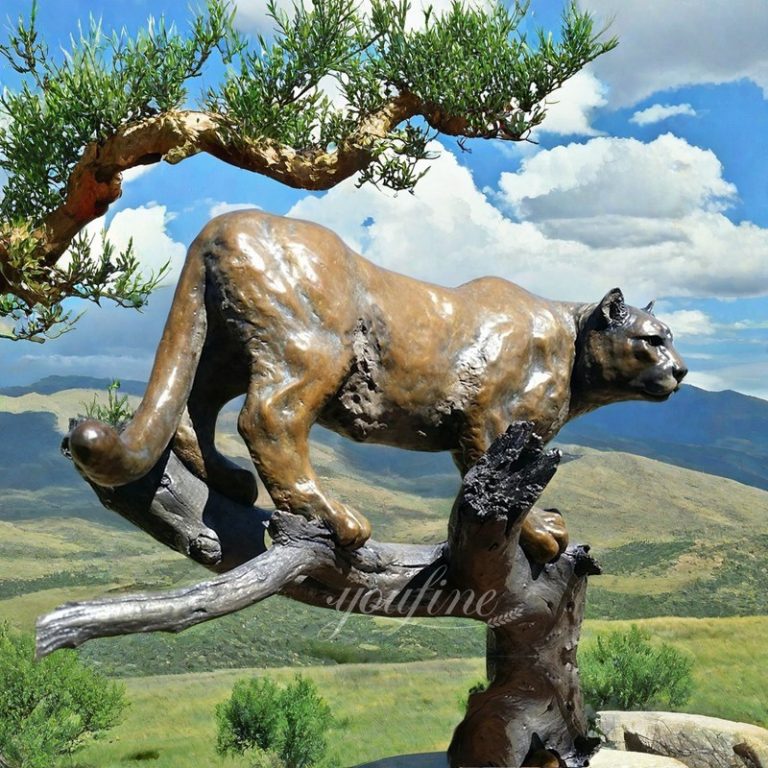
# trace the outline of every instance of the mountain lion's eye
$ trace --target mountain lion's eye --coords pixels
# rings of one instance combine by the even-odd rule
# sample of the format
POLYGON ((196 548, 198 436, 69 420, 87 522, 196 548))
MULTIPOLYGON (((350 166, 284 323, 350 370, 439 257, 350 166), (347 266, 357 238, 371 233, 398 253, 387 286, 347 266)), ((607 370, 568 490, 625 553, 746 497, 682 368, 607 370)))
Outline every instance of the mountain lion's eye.
POLYGON ((649 336, 645 336, 641 337, 643 341, 645 341, 654 347, 663 346, 665 342, 664 338, 658 335, 653 335, 649 336))

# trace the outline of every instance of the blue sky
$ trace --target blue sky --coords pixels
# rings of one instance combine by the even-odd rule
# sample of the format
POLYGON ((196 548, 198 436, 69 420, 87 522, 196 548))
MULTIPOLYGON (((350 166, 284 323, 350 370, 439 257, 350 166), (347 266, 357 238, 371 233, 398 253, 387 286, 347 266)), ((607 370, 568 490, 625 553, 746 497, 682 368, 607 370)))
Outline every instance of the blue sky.
MULTIPOLYGON (((133 235, 138 254, 151 269, 169 258, 177 271, 187 245, 210 216, 236 205, 255 205, 274 212, 313 219, 329 225, 374 261, 418 277, 452 285, 482 274, 498 274, 550 298, 593 302, 617 284, 635 305, 657 298, 658 313, 670 322, 691 370, 690 382, 711 389, 731 388, 768 399, 768 45, 768 4, 763 0, 580 0, 622 40, 620 46, 571 80, 556 97, 535 144, 472 143, 472 153, 462 153, 451 139, 441 139, 440 156, 414 194, 392 195, 370 188, 356 189, 352 181, 321 195, 295 191, 202 156, 172 167, 161 164, 128 179, 121 199, 101 223, 118 244, 133 235)), ((27 383, 52 373, 145 378, 170 300, 171 287, 159 290, 143 313, 89 306, 76 331, 46 345, 0 342, 0 384, 27 383)), ((106 26, 139 27, 149 14, 164 15, 184 25, 188 16, 186 0, 69 0, 65 15, 59 0, 39 0, 39 25, 53 49, 93 13, 106 26)), ((265 29, 263 0, 238 0, 238 24, 246 33, 265 29)), ((529 24, 556 28, 563 4, 552 0, 532 0, 529 24)), ((31 0, 3 0, 2 13, 12 19, 29 11, 31 0)), ((13 84, 12 74, 0 66, 0 84, 13 84)))

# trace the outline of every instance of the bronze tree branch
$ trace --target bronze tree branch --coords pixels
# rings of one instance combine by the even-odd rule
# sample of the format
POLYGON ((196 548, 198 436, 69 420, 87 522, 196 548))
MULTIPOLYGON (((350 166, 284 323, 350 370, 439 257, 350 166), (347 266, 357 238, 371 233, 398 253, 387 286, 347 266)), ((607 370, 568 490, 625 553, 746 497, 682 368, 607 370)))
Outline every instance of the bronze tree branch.
POLYGON ((599 572, 584 547, 572 547, 553 564, 542 566, 529 562, 518 542, 524 518, 556 470, 559 453, 545 450, 528 423, 517 423, 498 439, 465 478, 454 505, 447 542, 435 545, 388 544, 371 541, 357 550, 340 548, 323 524, 281 511, 272 514, 227 500, 197 480, 169 450, 149 476, 121 488, 107 489, 93 486, 103 504, 145 529, 153 537, 220 574, 200 584, 164 593, 132 595, 66 604, 38 621, 38 653, 42 655, 98 637, 149 631, 177 631, 245 607, 277 593, 306 603, 342 611, 389 616, 460 616, 483 621, 491 628, 488 652, 489 688, 471 697, 466 718, 457 728, 448 753, 452 765, 527 765, 543 753, 567 766, 582 766, 594 750, 580 696, 575 655, 584 605, 587 574, 599 572), (273 545, 265 552, 263 535, 268 518, 273 545))

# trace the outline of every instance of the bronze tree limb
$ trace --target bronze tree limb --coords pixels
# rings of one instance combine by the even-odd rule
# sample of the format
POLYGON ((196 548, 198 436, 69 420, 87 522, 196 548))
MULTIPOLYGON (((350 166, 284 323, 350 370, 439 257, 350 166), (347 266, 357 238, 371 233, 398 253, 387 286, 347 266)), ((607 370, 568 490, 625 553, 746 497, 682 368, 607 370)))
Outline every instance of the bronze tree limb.
POLYGON ((278 594, 310 604, 343 611, 390 616, 459 616, 486 622, 492 631, 488 654, 489 689, 471 697, 466 718, 456 730, 449 752, 451 765, 522 765, 536 753, 547 753, 568 766, 581 766, 594 749, 581 700, 575 656, 585 598, 587 574, 599 572, 584 547, 570 547, 556 563, 544 566, 529 562, 518 542, 526 515, 555 472, 560 454, 545 450, 529 423, 517 423, 498 439, 464 481, 453 508, 447 542, 436 545, 387 544, 371 541, 358 550, 340 548, 324 525, 283 511, 269 514, 230 501, 208 489, 168 451, 150 475, 124 487, 111 490, 93 486, 102 502, 164 543, 220 574, 204 583, 163 593, 132 595, 66 604, 38 621, 38 652, 42 655, 98 637, 149 631, 179 631, 278 594), (263 550, 263 532, 267 517, 273 546, 263 550))

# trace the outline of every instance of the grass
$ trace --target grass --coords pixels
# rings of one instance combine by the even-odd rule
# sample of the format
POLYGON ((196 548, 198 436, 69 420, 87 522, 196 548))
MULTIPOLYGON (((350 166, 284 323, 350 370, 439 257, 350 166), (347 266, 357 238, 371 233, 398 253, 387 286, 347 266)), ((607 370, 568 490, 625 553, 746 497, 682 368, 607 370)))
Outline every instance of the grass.
MULTIPOLYGON (((695 686, 693 694, 683 711, 755 724, 768 728, 768 700, 765 695, 768 684, 768 616, 705 619, 670 617, 650 619, 634 622, 650 631, 655 639, 670 643, 693 656, 695 660, 693 671, 695 686)), ((626 628, 633 622, 623 621, 587 621, 582 643, 588 643, 597 633, 626 628)))
MULTIPOLYGON (((307 606, 275 596, 264 603, 215 621, 197 626, 179 635, 157 634, 100 639, 87 644, 82 654, 104 674, 121 676, 183 673, 248 666, 304 666, 358 662, 403 662, 450 657, 477 656, 485 645, 481 626, 454 621, 400 623, 353 615, 336 637, 332 637, 341 617, 330 611, 307 606), (465 628, 458 635, 455 628, 458 624, 465 628)), ((72 517, 1 524, 4 535, 0 549, 0 620, 7 619, 17 628, 32 631, 37 617, 68 601, 89 599, 109 593, 161 589, 209 578, 208 572, 139 533, 125 532, 72 517)))
MULTIPOLYGON (((401 662, 475 656, 483 652, 483 629, 465 622, 461 634, 445 621, 402 625, 353 616, 336 637, 332 636, 339 620, 332 613, 275 597, 241 613, 195 627, 179 636, 160 634, 101 639, 88 644, 83 654, 105 674, 121 676, 182 673, 248 666, 311 666, 320 664, 401 662)), ((23 629, 32 629, 37 616, 68 600, 91 598, 105 593, 161 589, 207 578, 208 573, 140 533, 126 532, 75 518, 49 519, 0 524, 0 561, 14 577, 0 579, 0 617, 23 629)), ((768 592, 763 588, 768 574, 768 535, 754 534, 742 542, 705 541, 689 535, 669 536, 664 540, 641 540, 593 550, 607 573, 591 581, 587 614, 592 619, 634 619, 662 616, 706 617, 768 614, 768 592)))
POLYGON ((572 540, 590 543, 597 550, 620 547, 631 542, 668 542, 683 538, 714 543, 741 541, 758 532, 763 532, 768 511, 768 492, 721 477, 685 469, 635 455, 618 452, 604 452, 572 446, 566 449, 578 455, 577 459, 562 464, 541 498, 540 505, 560 508, 565 514, 572 540))
MULTIPOLYGON (((388 755, 444 750, 461 716, 458 701, 483 674, 484 662, 476 658, 395 664, 360 664, 304 668, 301 673, 313 679, 336 715, 337 725, 331 735, 331 746, 343 766, 355 765, 388 755)), ((93 744, 79 759, 80 764, 109 768, 123 768, 139 762, 130 755, 157 753, 148 763, 157 768, 195 768, 199 765, 245 767, 248 761, 218 759, 214 752, 215 733, 212 714, 216 704, 228 697, 236 679, 266 673, 262 668, 192 674, 126 679, 131 706, 125 722, 111 733, 109 742, 93 744)), ((763 695, 766 687, 768 616, 724 619, 659 619, 637 622, 649 630, 656 641, 666 641, 694 656, 695 692, 684 711, 768 725, 768 706, 763 695)), ((586 622, 583 644, 591 642, 597 633, 628 627, 629 622, 586 622)), ((267 674, 279 680, 287 680, 297 671, 292 668, 269 669, 267 674)))
MULTIPOLYGON (((333 614, 274 597, 259 606, 174 636, 156 634, 92 641, 82 651, 84 658, 108 674, 126 676, 133 706, 126 721, 109 741, 91 747, 83 759, 92 766, 241 766, 247 763, 218 759, 213 752, 213 706, 227 696, 235 680, 247 674, 273 674, 286 679, 298 665, 315 680, 340 717, 333 745, 343 764, 352 765, 389 754, 443 749, 460 717, 457 701, 482 673, 483 627, 446 621, 402 625, 366 617, 352 617, 337 638, 330 637, 337 621, 333 614)), ((696 691, 686 710, 767 725, 768 618, 749 615, 768 612, 768 536, 764 535, 768 492, 628 454, 572 448, 579 458, 563 463, 541 502, 564 510, 573 541, 588 541, 606 570, 603 577, 591 581, 586 643, 596 632, 627 624, 604 620, 637 617, 653 634, 695 655, 696 691)), ((52 426, 36 425, 51 438, 51 461, 42 468, 34 445, 26 466, 40 482, 19 488, 7 482, 0 500, 0 603, 0 617, 29 630, 37 616, 66 601, 92 597, 113 590, 156 589, 206 578, 207 573, 111 516, 58 454, 52 426)), ((375 468, 363 471, 330 444, 314 445, 313 461, 328 490, 370 516, 377 539, 419 542, 443 539, 457 477, 446 473, 378 478, 375 468)), ((92 393, 86 390, 51 396, 25 395, 9 408, 5 397, 0 410, 54 412, 58 430, 92 393)), ((237 437, 223 433, 220 445, 228 453, 243 458, 246 450, 237 437)), ((5 472, 12 481, 20 469, 5 472)))
POLYGON ((483 627, 477 623, 455 620, 401 622, 397 620, 383 621, 363 616, 351 616, 335 637, 340 617, 331 611, 308 607, 277 596, 234 615, 194 627, 178 635, 157 634, 101 639, 90 643, 82 650, 85 658, 103 672, 110 675, 161 674, 204 671, 223 668, 334 665, 356 663, 408 662, 433 659, 477 656, 483 653, 485 640, 483 627))
POLYGON ((658 543, 638 542, 597 554, 606 574, 590 584, 587 615, 592 618, 643 618, 657 616, 683 616, 706 617, 768 614, 768 594, 765 589, 768 572, 768 535, 760 533, 738 542, 718 543, 686 540, 658 543))
MULTIPOLYGON (((307 606, 276 596, 266 602, 176 635, 160 633, 94 640, 83 649, 84 658, 105 674, 119 676, 169 674, 251 666, 308 666, 320 664, 402 662, 440 658, 475 656, 483 652, 484 638, 481 626, 455 620, 403 623, 352 615, 335 637, 341 617, 330 611, 307 606)), ((0 561, 15 578, 0 578, 0 619, 31 632, 38 616, 70 600, 83 600, 110 593, 162 589, 207 578, 209 573, 141 534, 125 533, 74 518, 5 524, 9 546, 4 552, 0 547, 0 561), (36 544, 35 533, 42 533, 36 544)))
MULTIPOLYGON (((41 591, 30 594, 4 600, 0 602, 0 621, 7 620, 14 627, 28 631, 32 630, 38 617, 43 614, 66 602, 90 599, 94 596, 94 586, 86 586, 76 587, 69 586, 41 591)), ((97 592, 104 592, 102 588, 97 590, 97 592)))
POLYGON ((87 599, 113 591, 167 588, 183 580, 190 581, 202 578, 202 569, 143 534, 76 518, 46 518, 13 522, 0 522, 0 620, 6 619, 19 629, 32 630, 38 616, 67 601, 87 599))
MULTIPOLYGON (((392 665, 353 665, 331 668, 307 668, 301 672, 314 681, 334 712, 337 723, 331 734, 331 749, 344 765, 356 765, 385 755, 445 749, 453 729, 461 718, 457 702, 459 697, 481 673, 482 661, 473 659, 392 665)), ((130 755, 158 752, 158 758, 148 763, 155 768, 197 768, 201 766, 248 766, 247 760, 218 757, 214 752, 215 734, 213 711, 216 705, 228 697, 236 680, 265 672, 259 669, 126 680, 132 706, 123 724, 111 732, 109 742, 96 743, 78 757, 78 763, 103 768, 122 768, 138 762, 130 755)), ((295 669, 273 669, 268 672, 273 678, 284 681, 293 677, 295 669)))

